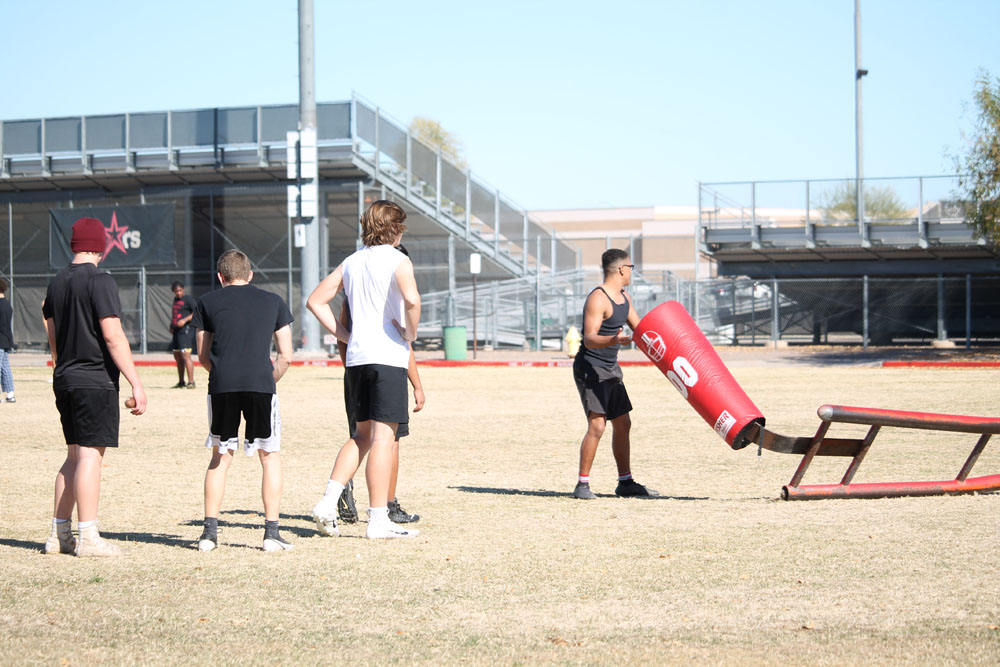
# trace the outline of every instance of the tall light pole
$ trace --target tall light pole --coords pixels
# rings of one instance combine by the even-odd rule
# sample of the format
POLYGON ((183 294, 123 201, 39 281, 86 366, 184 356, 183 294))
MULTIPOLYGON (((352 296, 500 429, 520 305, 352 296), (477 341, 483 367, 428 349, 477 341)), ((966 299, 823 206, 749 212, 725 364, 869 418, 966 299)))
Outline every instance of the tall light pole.
POLYGON ((300 318, 303 341, 301 346, 307 351, 317 351, 321 350, 320 329, 318 321, 308 313, 305 306, 308 296, 319 283, 320 247, 320 222, 323 212, 319 211, 317 153, 316 148, 317 120, 315 89, 314 34, 314 15, 313 0, 298 0, 299 33, 299 165, 298 169, 300 205, 299 221, 304 228, 304 242, 301 248, 301 295, 300 318))
POLYGON ((855 105, 856 149, 856 206, 858 226, 862 241, 862 245, 867 245, 867 236, 864 230, 863 160, 862 123, 862 78, 868 74, 868 70, 861 68, 861 19, 860 0, 855 0, 854 24, 855 46, 855 105))

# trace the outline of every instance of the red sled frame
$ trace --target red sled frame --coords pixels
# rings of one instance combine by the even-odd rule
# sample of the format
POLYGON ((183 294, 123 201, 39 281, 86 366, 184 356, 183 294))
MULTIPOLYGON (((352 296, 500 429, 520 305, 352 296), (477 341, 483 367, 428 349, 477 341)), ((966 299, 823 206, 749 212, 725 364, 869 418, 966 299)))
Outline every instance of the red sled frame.
POLYGON ((962 494, 1000 490, 1000 475, 968 477, 991 436, 1000 433, 1000 418, 977 417, 842 406, 824 405, 817 410, 821 423, 814 437, 786 437, 759 426, 756 434, 748 434, 761 448, 781 453, 804 454, 802 459, 790 482, 782 488, 782 499, 787 500, 801 500, 831 498, 873 498, 962 494), (979 434, 979 438, 955 479, 943 481, 851 484, 852 480, 882 427, 894 427, 979 434), (804 474, 815 456, 836 456, 853 457, 840 484, 820 485, 800 485, 804 474), (863 424, 871 426, 864 438, 829 438, 825 436, 833 423, 863 424))

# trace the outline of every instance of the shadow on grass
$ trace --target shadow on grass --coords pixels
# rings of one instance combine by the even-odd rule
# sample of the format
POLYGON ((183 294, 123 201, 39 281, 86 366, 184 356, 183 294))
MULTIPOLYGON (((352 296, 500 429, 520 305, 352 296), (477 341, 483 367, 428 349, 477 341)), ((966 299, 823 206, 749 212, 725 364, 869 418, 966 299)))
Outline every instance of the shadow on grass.
POLYGON ((190 538, 183 538, 179 536, 159 533, 113 532, 109 532, 101 531, 101 536, 112 540, 153 544, 179 548, 190 549, 197 540, 197 536, 190 538))
MULTIPOLYGON (((544 490, 528 490, 512 488, 484 487, 458 486, 452 486, 447 488, 469 493, 476 493, 502 495, 520 495, 542 497, 559 497, 572 498, 572 492, 544 490)), ((703 500, 708 500, 712 498, 705 497, 673 496, 662 495, 658 496, 638 497, 628 499, 645 501, 658 500, 684 500, 688 501, 703 500)), ((616 494, 609 493, 601 494, 594 494, 599 498, 619 498, 616 494)))
MULTIPOLYGON (((312 526, 312 517, 303 517, 283 515, 281 517, 280 531, 293 534, 299 537, 309 537, 316 534, 316 529, 311 527, 307 528, 287 524, 285 520, 300 518, 304 520, 308 520, 312 526)), ((224 528, 228 527, 235 528, 242 528, 252 530, 264 530, 263 518, 259 523, 239 522, 225 520, 219 521, 219 527, 224 528)), ((192 519, 178 524, 184 526, 192 526, 203 527, 203 520, 199 519, 192 519)), ((237 511, 235 513, 255 514, 253 512, 237 511)))
POLYGON ((0 538, 0 545, 24 549, 31 551, 41 552, 45 542, 39 542, 20 540, 9 538, 0 538))

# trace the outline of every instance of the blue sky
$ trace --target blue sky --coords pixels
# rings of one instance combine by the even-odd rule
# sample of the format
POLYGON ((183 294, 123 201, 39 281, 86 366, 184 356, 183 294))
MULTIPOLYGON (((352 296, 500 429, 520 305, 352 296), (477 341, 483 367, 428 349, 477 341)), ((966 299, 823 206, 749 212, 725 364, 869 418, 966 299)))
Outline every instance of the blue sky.
MULTIPOLYGON (((518 0, 350 2, 315 0, 317 100, 338 102, 357 92, 403 123, 418 114, 435 118, 462 140, 473 172, 517 203, 535 209, 696 204, 697 182, 851 177, 855 171, 853 0, 661 1, 518 0)), ((6 58, 0 74, 0 118, 7 119, 298 102, 297 5, 293 0, 112 1, 0 0, 0 38, 6 58)), ((973 125, 972 91, 979 68, 1000 77, 1000 54, 995 35, 1000 19, 998 0, 862 0, 862 65, 870 71, 863 92, 865 175, 875 177, 946 174, 954 171, 946 154, 963 149, 962 133, 973 125)))

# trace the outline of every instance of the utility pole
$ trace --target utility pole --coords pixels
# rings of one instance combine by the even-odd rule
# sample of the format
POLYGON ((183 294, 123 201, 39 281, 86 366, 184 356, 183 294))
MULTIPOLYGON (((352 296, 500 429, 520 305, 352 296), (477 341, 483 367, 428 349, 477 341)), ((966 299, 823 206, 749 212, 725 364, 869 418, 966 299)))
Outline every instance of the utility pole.
POLYGON ((863 156, 862 125, 862 78, 868 74, 868 70, 861 68, 861 19, 860 0, 855 0, 854 26, 855 40, 855 106, 856 150, 856 208, 859 232, 863 246, 867 246, 868 236, 864 228, 863 156))
POLYGON ((314 352, 321 350, 320 323, 306 310, 306 299, 320 282, 319 270, 321 253, 320 242, 320 220, 322 216, 318 208, 317 119, 315 91, 314 32, 314 13, 313 0, 298 0, 299 26, 299 145, 297 182, 299 187, 299 223, 302 227, 302 233, 297 234, 304 242, 301 248, 301 292, 300 317, 302 336, 302 347, 305 351, 314 352))

